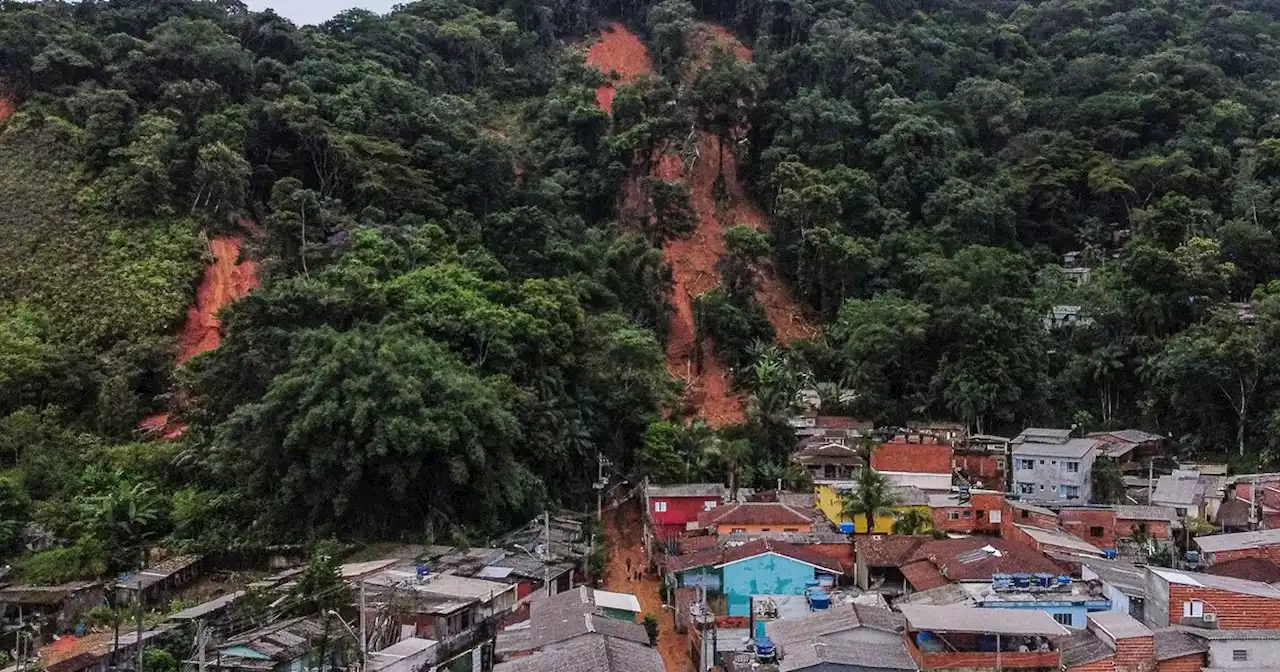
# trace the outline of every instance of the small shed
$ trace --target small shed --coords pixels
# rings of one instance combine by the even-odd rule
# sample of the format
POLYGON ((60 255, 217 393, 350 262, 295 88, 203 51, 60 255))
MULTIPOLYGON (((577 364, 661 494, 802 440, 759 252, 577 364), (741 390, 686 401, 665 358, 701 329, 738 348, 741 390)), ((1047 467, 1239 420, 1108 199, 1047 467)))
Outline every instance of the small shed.
POLYGON ((46 620, 59 632, 70 630, 82 615, 105 602, 105 594, 101 583, 88 581, 77 581, 51 586, 12 585, 0 589, 0 604, 5 620, 21 618, 29 622, 33 619, 46 620))
POLYGON ((120 577, 115 586, 116 598, 122 602, 151 604, 165 599, 175 590, 192 582, 200 576, 202 555, 183 555, 170 558, 149 568, 126 574, 120 577))

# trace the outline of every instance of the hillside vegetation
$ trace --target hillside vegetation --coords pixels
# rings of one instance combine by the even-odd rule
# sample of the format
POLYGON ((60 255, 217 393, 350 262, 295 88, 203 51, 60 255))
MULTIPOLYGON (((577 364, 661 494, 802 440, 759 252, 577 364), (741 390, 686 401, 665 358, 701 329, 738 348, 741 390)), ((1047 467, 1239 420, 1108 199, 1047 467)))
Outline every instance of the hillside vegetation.
POLYGON ((16 556, 28 524, 51 534, 57 548, 24 558, 23 572, 47 580, 135 566, 150 544, 207 550, 337 537, 480 539, 551 506, 586 507, 601 455, 616 473, 761 486, 805 480, 787 465, 798 389, 816 388, 826 410, 893 424, 919 418, 957 419, 983 431, 1015 432, 1025 424, 1141 427, 1170 434, 1183 453, 1230 452, 1244 465, 1280 457, 1280 248, 1280 132, 1276 19, 1265 4, 1235 3, 737 1, 419 0, 383 17, 355 9, 311 28, 228 1, 0 3, 0 85, 17 107, 0 134, 0 455, 0 550, 16 556), (711 429, 664 366, 673 277, 662 249, 716 218, 714 288, 693 299, 695 369, 708 342, 742 397, 744 422, 711 429), (222 345, 174 369, 175 337, 210 236, 241 232, 241 218, 256 222, 241 251, 254 259, 262 285, 224 312, 222 345), (582 55, 607 20, 622 20, 646 42, 655 72, 618 82, 605 113, 595 91, 613 76, 586 66, 582 55), (775 347, 773 316, 784 284, 818 322, 819 334, 775 347), (189 429, 177 442, 133 443, 139 418, 169 408, 189 429), (1081 323, 1052 331, 1042 321, 1054 306, 1080 306, 1081 323), (1091 271, 1088 283, 1070 282, 1061 261, 1070 252, 1091 271))

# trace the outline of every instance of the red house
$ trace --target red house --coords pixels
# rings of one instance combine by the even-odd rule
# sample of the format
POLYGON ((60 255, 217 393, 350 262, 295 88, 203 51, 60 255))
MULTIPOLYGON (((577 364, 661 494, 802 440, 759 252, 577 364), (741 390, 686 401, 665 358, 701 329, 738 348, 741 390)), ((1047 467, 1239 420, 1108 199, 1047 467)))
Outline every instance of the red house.
POLYGON ((653 538, 659 543, 669 543, 686 532, 692 524, 696 526, 699 514, 713 509, 723 504, 727 497, 727 488, 721 484, 686 484, 666 486, 647 486, 645 490, 645 502, 653 538))

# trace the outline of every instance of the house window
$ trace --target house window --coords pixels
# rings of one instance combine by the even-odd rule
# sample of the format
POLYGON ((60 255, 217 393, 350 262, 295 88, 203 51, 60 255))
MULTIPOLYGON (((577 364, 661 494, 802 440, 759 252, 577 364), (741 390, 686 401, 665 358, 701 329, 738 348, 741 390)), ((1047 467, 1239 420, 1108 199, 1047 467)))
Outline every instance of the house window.
POLYGON ((1175 508, 1175 512, 1177 516, 1182 517, 1186 517, 1188 513, 1188 508, 1175 508))
POLYGON ((1052 466, 1056 466, 1058 462, 1056 461, 1058 460, 1055 460, 1051 461, 1051 463, 1052 466))
POLYGON ((667 502, 663 501, 654 502, 654 512, 667 512, 667 502))
POLYGON ((1199 600, 1190 600, 1183 603, 1183 618, 1203 618, 1203 602, 1199 600))
POLYGON ((1040 491, 1044 491, 1045 489, 1045 485, 1040 483, 1039 488, 1040 491))
POLYGON ((1102 537, 1104 533, 1104 528, 1101 526, 1091 526, 1090 529, 1090 536, 1097 537, 1102 537))
POLYGON ((1234 663, 1235 662, 1247 662, 1249 659, 1248 650, 1242 649, 1235 649, 1232 653, 1234 663))
POLYGON ((787 532, 794 533, 799 532, 798 528, 785 528, 784 527, 783 532, 787 532))
POLYGON ((963 517, 967 519, 971 519, 972 517, 972 512, 968 510, 967 510, 963 512, 963 517))
POLYGON ((1074 498, 1079 497, 1079 486, 1071 486, 1065 485, 1061 487, 1060 494, 1065 497, 1070 498, 1074 498))
POLYGON ((769 528, 763 528, 762 527, 761 532, 769 532, 772 530, 769 528))
POLYGON ((1002 512, 999 510, 992 510, 990 513, 990 523, 1000 523, 1001 521, 1002 512))
POLYGON ((714 500, 707 500, 709 501, 704 501, 703 508, 704 511, 709 511, 713 509, 717 506, 718 502, 714 500))
POLYGON ((1030 511, 1024 510, 1020 510, 1021 518, 1026 519, 1030 517, 1029 512, 1030 511))
POLYGON ((1040 458, 1039 463, 1042 467, 1045 463, 1045 460, 1040 458))
POLYGON ((1080 470, 1080 463, 1076 461, 1069 461, 1065 463, 1066 471, 1070 473, 1078 473, 1080 470))
POLYGON ((1034 484, 1030 483, 1022 482, 1018 482, 1018 490, 1020 494, 1033 494, 1034 490, 1034 484))
POLYGON ((956 511, 952 511, 948 513, 948 520, 960 520, 960 513, 956 511))
POLYGON ((1031 459, 1018 459, 1017 462, 1017 468, 1019 469, 1030 470, 1035 468, 1035 461, 1031 459))
POLYGON ((1065 626, 1071 626, 1073 622, 1072 614, 1068 613, 1054 613, 1052 615, 1055 621, 1065 626))
POLYGON ((747 529, 743 528, 732 528, 730 533, 745 533, 747 529))

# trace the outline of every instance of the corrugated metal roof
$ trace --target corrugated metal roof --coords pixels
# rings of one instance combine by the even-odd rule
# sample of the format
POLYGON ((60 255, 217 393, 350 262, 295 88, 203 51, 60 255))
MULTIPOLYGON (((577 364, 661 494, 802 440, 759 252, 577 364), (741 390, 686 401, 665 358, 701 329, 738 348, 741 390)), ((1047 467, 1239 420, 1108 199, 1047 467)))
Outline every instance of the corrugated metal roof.
POLYGON ((909 630, 962 633, 1060 636, 1070 634, 1067 629, 1046 612, 1031 610, 991 609, 950 606, 936 606, 905 604, 899 607, 907 622, 909 630))
POLYGON ((1255 549, 1280 545, 1280 529, 1269 529, 1227 534, 1212 535, 1197 537, 1195 541, 1201 550, 1209 553, 1232 550, 1255 549))

